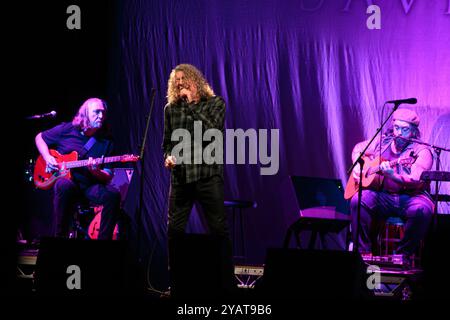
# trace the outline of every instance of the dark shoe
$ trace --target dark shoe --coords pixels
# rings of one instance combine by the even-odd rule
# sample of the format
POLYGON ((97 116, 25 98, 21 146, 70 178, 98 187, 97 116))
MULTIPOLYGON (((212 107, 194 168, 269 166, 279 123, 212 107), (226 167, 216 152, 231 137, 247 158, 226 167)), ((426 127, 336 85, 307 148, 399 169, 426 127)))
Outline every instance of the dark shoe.
POLYGON ((170 286, 167 290, 162 292, 160 296, 160 298, 166 299, 171 297, 171 291, 170 286))

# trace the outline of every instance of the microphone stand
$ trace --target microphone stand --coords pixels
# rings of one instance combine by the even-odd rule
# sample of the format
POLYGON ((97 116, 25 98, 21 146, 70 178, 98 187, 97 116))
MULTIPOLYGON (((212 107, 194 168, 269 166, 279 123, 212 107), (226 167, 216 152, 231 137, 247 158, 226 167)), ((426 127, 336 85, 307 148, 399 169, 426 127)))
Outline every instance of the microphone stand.
MULTIPOLYGON (((428 228, 428 233, 427 238, 434 232, 437 224, 438 199, 439 197, 439 182, 436 178, 435 183, 435 196, 433 200, 434 204, 434 208, 430 224, 428 228)), ((436 154, 436 172, 439 172, 440 168, 440 157, 441 151, 445 151, 450 152, 450 149, 433 145, 419 140, 413 139, 404 139, 411 142, 428 146, 434 149, 434 150, 436 154)), ((430 240, 426 240, 424 241, 428 241, 430 240)))
POLYGON ((356 230, 352 230, 352 232, 356 232, 355 238, 355 242, 357 242, 353 244, 353 252, 358 252, 359 248, 360 221, 362 196, 363 174, 364 159, 362 158, 366 151, 378 134, 379 134, 386 123, 392 115, 399 107, 400 103, 395 103, 394 107, 386 119, 385 119, 377 130, 374 136, 370 140, 365 147, 360 153, 358 157, 348 170, 347 173, 348 175, 352 174, 352 171, 357 164, 361 165, 359 169, 360 175, 358 193, 357 217, 357 223, 356 230))
POLYGON ((145 158, 145 148, 151 116, 154 103, 154 99, 156 91, 153 87, 151 90, 151 97, 150 110, 147 119, 146 127, 144 133, 141 146, 140 147, 140 159, 139 157, 140 162, 141 172, 140 178, 139 197, 139 201, 136 218, 137 222, 137 252, 139 263, 143 262, 142 261, 141 252, 141 246, 142 220, 143 200, 143 196, 145 176, 145 166, 144 162, 145 158))
MULTIPOLYGON (((401 138, 403 139, 413 143, 415 143, 427 146, 433 149, 436 155, 436 169, 435 169, 437 172, 440 171, 440 155, 442 151, 445 151, 450 152, 450 149, 442 147, 441 147, 431 144, 419 140, 413 139, 409 139, 401 138)), ((439 195, 438 188, 439 190, 438 180, 435 180, 435 195, 434 204, 435 202, 434 209, 434 215, 438 214, 437 213, 438 195, 439 195)))

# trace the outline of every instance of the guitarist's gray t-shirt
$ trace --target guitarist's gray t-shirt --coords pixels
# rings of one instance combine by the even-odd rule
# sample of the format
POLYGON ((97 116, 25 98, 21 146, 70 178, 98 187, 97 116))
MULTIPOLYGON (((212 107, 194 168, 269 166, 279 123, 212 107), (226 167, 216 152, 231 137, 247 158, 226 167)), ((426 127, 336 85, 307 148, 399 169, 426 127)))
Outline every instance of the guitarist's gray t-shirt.
MULTIPOLYGON (((83 148, 90 138, 90 137, 84 135, 79 129, 75 127, 69 122, 65 122, 41 133, 42 137, 50 149, 54 149, 63 155, 75 151, 80 155, 84 154, 83 148)), ((103 134, 99 133, 95 135, 96 142, 83 157, 78 158, 81 159, 88 159, 89 157, 98 158, 103 156, 108 157, 113 151, 113 142, 103 134)), ((71 169, 72 180, 79 184, 80 188, 84 189, 94 184, 100 183, 89 171, 86 167, 71 169)), ((105 168, 111 167, 111 164, 104 164, 105 168)))
MULTIPOLYGON (((403 186, 397 182, 393 180, 387 176, 385 176, 383 180, 383 189, 391 193, 398 193, 402 191, 403 190, 403 186)), ((405 157, 402 153, 396 154, 393 152, 389 144, 386 148, 382 154, 382 160, 387 161, 398 160, 401 156, 405 157)), ((399 165, 395 165, 393 168, 394 170, 397 174, 401 174, 403 170, 405 170, 406 169, 399 165)), ((407 173, 408 174, 410 173, 410 169, 407 173)))
MULTIPOLYGON (((392 193, 401 194, 399 193, 416 194, 423 193, 428 194, 429 190, 429 183, 420 181, 420 176, 423 171, 431 170, 433 162, 433 157, 430 148, 424 145, 414 143, 410 144, 399 154, 394 154, 390 147, 393 140, 393 136, 383 136, 381 144, 382 159, 387 160, 404 159, 410 157, 414 159, 411 166, 395 166, 395 172, 406 177, 415 183, 408 183, 400 184, 389 178, 384 177, 383 181, 382 190, 392 193)), ((378 143, 374 144, 364 154, 373 160, 379 155, 380 145, 379 140, 378 143)), ((355 161, 357 157, 368 142, 368 140, 356 144, 352 152, 352 161, 355 161)))
MULTIPOLYGON (((420 181, 420 174, 425 170, 430 170, 432 165, 432 160, 431 150, 421 145, 413 143, 408 145, 402 152, 397 154, 392 151, 391 146, 392 142, 382 147, 384 150, 382 153, 382 160, 389 161, 401 159, 412 158, 412 165, 404 165, 398 164, 393 166, 394 171, 401 176, 406 176, 418 182, 420 181)), ((410 185, 399 183, 392 179, 388 176, 384 176, 382 187, 385 191, 396 194, 407 193, 411 194, 420 193, 429 189, 429 184, 425 183, 418 183, 414 185, 410 185)))

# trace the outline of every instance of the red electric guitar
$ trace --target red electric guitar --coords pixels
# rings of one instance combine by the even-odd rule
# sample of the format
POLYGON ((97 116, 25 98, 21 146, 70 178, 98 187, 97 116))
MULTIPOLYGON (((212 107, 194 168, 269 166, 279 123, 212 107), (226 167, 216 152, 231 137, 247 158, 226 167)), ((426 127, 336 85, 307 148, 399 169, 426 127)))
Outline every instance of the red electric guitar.
MULTIPOLYGON (((58 151, 52 149, 48 150, 58 163, 58 169, 51 172, 46 172, 46 162, 40 154, 37 160, 34 169, 33 178, 35 186, 39 189, 46 190, 50 189, 56 181, 61 178, 66 178, 70 179, 71 177, 70 169, 88 166, 88 160, 78 160, 78 153, 75 151, 65 155, 61 155, 58 151)), ((119 156, 115 156, 93 159, 94 163, 103 164, 117 162, 135 162, 139 160, 139 156, 133 155, 123 155, 119 156)))

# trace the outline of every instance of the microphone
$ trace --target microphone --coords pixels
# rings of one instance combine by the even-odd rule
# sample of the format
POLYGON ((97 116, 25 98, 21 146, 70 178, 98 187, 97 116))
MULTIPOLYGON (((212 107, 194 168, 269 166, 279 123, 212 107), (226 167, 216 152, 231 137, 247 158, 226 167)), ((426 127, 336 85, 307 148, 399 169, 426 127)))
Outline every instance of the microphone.
POLYGON ((179 101, 181 105, 181 106, 186 107, 189 105, 189 101, 188 100, 187 95, 183 95, 179 97, 179 101))
POLYGON ((415 143, 423 143, 420 140, 412 138, 407 138, 400 136, 398 136, 393 139, 395 139, 402 140, 406 142, 415 143))
POLYGON ((53 110, 54 111, 52 111, 48 113, 35 115, 27 117, 26 119, 30 120, 33 119, 47 118, 50 117, 52 118, 56 116, 57 114, 57 112, 53 110))
POLYGON ((406 104, 415 104, 417 103, 417 99, 415 98, 410 98, 406 99, 394 100, 386 101, 386 103, 393 103, 398 105, 399 104, 405 103, 406 104))

